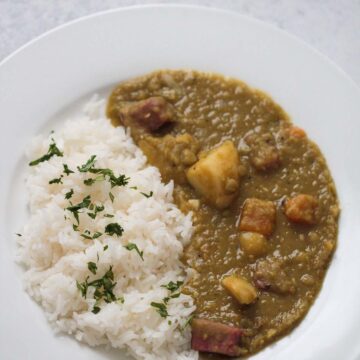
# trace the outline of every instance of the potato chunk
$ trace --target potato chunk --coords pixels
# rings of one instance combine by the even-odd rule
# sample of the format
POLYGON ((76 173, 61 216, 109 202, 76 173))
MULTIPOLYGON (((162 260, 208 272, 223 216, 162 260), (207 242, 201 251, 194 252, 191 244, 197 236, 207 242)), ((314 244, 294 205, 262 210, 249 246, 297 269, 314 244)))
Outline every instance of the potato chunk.
POLYGON ((270 201, 262 200, 255 198, 248 198, 244 203, 243 208, 241 213, 240 226, 240 231, 247 231, 259 233, 263 235, 267 236, 271 234, 273 230, 276 218, 276 209, 274 203, 270 201))
POLYGON ((263 255, 267 252, 268 248, 268 244, 266 239, 264 235, 258 233, 252 232, 242 232, 239 237, 240 246, 246 255, 254 257, 259 257, 263 255))
POLYGON ((300 194, 296 196, 289 199, 285 202, 285 214, 288 218, 292 222, 305 224, 312 225, 316 223, 316 211, 318 206, 318 202, 315 197, 305 194, 300 194))
POLYGON ((256 289, 246 280, 240 277, 233 275, 225 277, 222 281, 222 284, 224 288, 228 290, 231 294, 231 295, 235 297, 240 304, 250 304, 256 300, 258 295, 256 289))
POLYGON ((192 186, 213 205, 221 209, 226 208, 233 201, 237 194, 239 187, 239 158, 238 153, 234 145, 231 141, 225 141, 224 143, 205 154, 187 171, 187 179, 192 186))

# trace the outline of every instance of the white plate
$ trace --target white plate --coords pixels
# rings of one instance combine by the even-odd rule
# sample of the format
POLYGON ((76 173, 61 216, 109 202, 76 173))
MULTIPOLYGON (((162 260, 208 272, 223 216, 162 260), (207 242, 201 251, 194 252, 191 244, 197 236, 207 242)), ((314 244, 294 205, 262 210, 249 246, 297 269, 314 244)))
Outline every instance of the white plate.
POLYGON ((359 155, 360 151, 360 91, 350 79, 327 59, 300 41, 273 27, 258 21, 232 13, 195 7, 175 6, 152 6, 122 9, 103 13, 81 19, 56 29, 28 44, 0 64, 0 189, 1 193, 0 216, 0 355, 1 359, 78 359, 122 359, 120 352, 109 352, 81 345, 69 337, 54 335, 44 317, 42 310, 22 291, 20 278, 21 270, 14 263, 16 233, 26 217, 23 178, 26 164, 22 154, 27 141, 36 133, 54 126, 59 114, 74 112, 87 95, 98 91, 107 91, 118 81, 161 68, 189 68, 217 72, 238 78, 269 93, 320 146, 327 159, 336 183, 342 207, 339 245, 319 297, 306 318, 296 330, 273 346, 258 354, 252 359, 321 360, 357 359, 360 353, 360 260, 360 219, 359 215, 360 187, 359 155))

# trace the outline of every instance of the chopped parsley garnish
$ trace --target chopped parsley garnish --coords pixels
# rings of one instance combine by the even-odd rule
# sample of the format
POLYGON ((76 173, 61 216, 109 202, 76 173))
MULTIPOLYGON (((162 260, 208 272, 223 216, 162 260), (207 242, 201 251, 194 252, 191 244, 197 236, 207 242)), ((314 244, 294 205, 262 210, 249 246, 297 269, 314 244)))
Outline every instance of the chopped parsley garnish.
POLYGON ((178 281, 175 283, 172 281, 169 282, 169 283, 165 285, 161 285, 161 287, 163 287, 167 289, 172 292, 173 292, 177 291, 180 287, 181 286, 183 285, 183 281, 178 281))
POLYGON ((111 200, 111 202, 114 202, 114 196, 110 191, 109 196, 111 200))
POLYGON ((152 302, 151 305, 152 306, 157 308, 157 311, 160 315, 161 316, 166 318, 169 314, 167 312, 167 305, 171 299, 178 298, 181 294, 180 292, 174 293, 175 291, 179 290, 179 289, 183 283, 183 281, 177 281, 176 283, 172 281, 171 280, 168 284, 160 286, 165 288, 172 293, 168 296, 162 299, 163 303, 158 303, 152 302))
POLYGON ((69 189, 71 190, 69 191, 65 194, 65 199, 70 199, 74 193, 74 190, 73 189, 69 189))
POLYGON ((86 298, 87 291, 88 287, 88 278, 90 277, 87 277, 83 283, 79 283, 78 280, 76 283, 77 287, 81 293, 82 297, 86 298))
POLYGON ((99 313, 101 309, 101 308, 97 306, 94 306, 92 312, 95 314, 99 313))
POLYGON ((194 315, 191 315, 182 326, 179 327, 180 332, 183 332, 188 325, 190 325, 194 317, 194 315))
POLYGON ((167 311, 167 306, 163 303, 151 302, 151 304, 150 305, 155 308, 156 308, 156 310, 160 315, 161 317, 165 318, 169 316, 169 315, 167 311))
POLYGON ((96 275, 97 267, 96 263, 92 262, 88 262, 88 267, 89 271, 90 271, 95 275, 96 275))
POLYGON ((103 247, 103 251, 106 251, 108 249, 108 245, 106 245, 103 247))
POLYGON ((166 305, 170 300, 174 298, 178 298, 180 295, 180 293, 175 293, 177 294, 174 294, 164 298, 163 301, 166 305))
POLYGON ((63 171, 67 176, 71 173, 73 173, 75 172, 70 169, 69 168, 67 164, 63 164, 63 171))
POLYGON ((62 174, 59 178, 55 178, 49 181, 49 184, 61 184, 63 183, 62 180, 62 176, 63 178, 62 174))
POLYGON ((95 239, 101 236, 102 234, 103 233, 96 231, 98 232, 95 232, 92 238, 95 239))
POLYGON ((90 186, 95 183, 96 180, 91 178, 87 179, 86 178, 83 182, 85 185, 90 186))
POLYGON ((153 191, 149 191, 151 192, 148 194, 147 194, 143 192, 140 193, 147 198, 149 198, 153 196, 153 191))
POLYGON ((87 215, 93 219, 95 219, 96 215, 96 213, 87 213, 87 215))
POLYGON ((129 251, 135 250, 143 261, 144 261, 143 255, 143 251, 140 251, 136 244, 132 243, 128 243, 128 244, 123 246, 129 251))
POLYGON ((111 218, 115 217, 113 216, 115 215, 108 214, 104 214, 104 217, 111 218))
POLYGON ((93 240, 91 239, 95 239, 101 236, 102 234, 103 233, 96 231, 98 232, 95 232, 92 236, 90 232, 91 231, 85 230, 83 234, 79 235, 86 239, 93 240))
POLYGON ((90 195, 89 195, 84 198, 83 198, 82 202, 79 203, 75 205, 71 205, 65 209, 71 212, 72 212, 78 224, 79 224, 79 210, 89 207, 91 203, 91 199, 90 195))
POLYGON ((79 167, 79 166, 77 167, 80 172, 88 172, 94 165, 96 160, 96 155, 92 155, 88 161, 87 159, 87 162, 79 167))
POLYGON ((80 231, 78 229, 78 225, 74 224, 73 225, 73 230, 76 231, 80 231))
MULTIPOLYGON (((106 168, 102 169, 103 168, 92 168, 88 170, 90 173, 103 175, 102 176, 102 180, 105 180, 107 176, 108 177, 112 188, 116 186, 123 186, 127 185, 130 179, 124 175, 115 176, 114 172, 110 169, 106 168)), ((96 180, 101 179, 99 176, 96 180)))
POLYGON ((120 236, 122 235, 124 230, 121 226, 120 224, 116 223, 111 223, 107 225, 106 225, 105 229, 105 233, 106 233, 111 236, 115 235, 120 236))
POLYGON ((47 153, 39 158, 30 162, 29 165, 29 166, 33 166, 37 165, 42 162, 47 161, 54 156, 58 156, 61 157, 63 156, 63 152, 60 151, 55 142, 53 138, 52 141, 50 145, 47 153))
POLYGON ((120 186, 124 186, 128 184, 129 178, 124 175, 115 176, 114 172, 108 168, 94 168, 96 160, 96 155, 92 155, 88 161, 77 169, 81 172, 89 172, 93 174, 101 175, 95 178, 91 178, 84 180, 84 184, 89 186, 93 184, 97 181, 101 181, 106 179, 107 176, 110 182, 111 187, 120 186))
POLYGON ((105 209, 103 205, 94 205, 91 210, 95 210, 94 211, 93 213, 88 213, 88 216, 92 218, 93 219, 95 219, 98 213, 103 211, 105 209))
POLYGON ((123 296, 122 296, 118 298, 117 301, 118 302, 122 304, 124 304, 125 300, 123 296))
POLYGON ((137 190, 137 186, 133 186, 131 187, 130 188, 130 189, 137 190))
POLYGON ((22 234, 18 233, 16 233, 17 236, 22 237, 22 234))
MULTIPOLYGON (((106 303, 110 303, 119 300, 121 301, 121 297, 117 298, 113 292, 114 287, 116 286, 116 282, 114 282, 114 275, 112 270, 112 266, 110 266, 108 271, 102 277, 89 282, 89 277, 86 278, 84 282, 81 283, 77 282, 77 287, 81 293, 81 294, 85 299, 87 295, 87 291, 89 287, 95 287, 94 296, 96 303, 92 311, 97 314, 101 309, 98 305, 103 299, 106 303)), ((92 270, 94 265, 91 265, 92 270)))

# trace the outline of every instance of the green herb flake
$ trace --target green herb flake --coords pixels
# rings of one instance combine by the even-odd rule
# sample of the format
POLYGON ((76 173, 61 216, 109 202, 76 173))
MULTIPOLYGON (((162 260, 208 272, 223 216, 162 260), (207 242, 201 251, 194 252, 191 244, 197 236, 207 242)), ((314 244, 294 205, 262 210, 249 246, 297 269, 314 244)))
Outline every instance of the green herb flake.
POLYGON ((95 276, 97 271, 97 267, 96 263, 92 262, 88 262, 87 266, 88 265, 89 272, 90 270, 95 276))
POLYGON ((183 281, 177 281, 176 283, 172 281, 169 282, 169 283, 165 285, 161 285, 161 287, 163 287, 167 289, 172 292, 178 291, 177 290, 183 285, 183 281))
POLYGON ((116 223, 111 223, 107 225, 106 225, 105 229, 105 233, 106 233, 111 236, 115 235, 120 236, 123 234, 124 230, 121 226, 120 224, 116 223))
POLYGON ((96 155, 92 155, 87 161, 86 163, 82 165, 77 167, 77 168, 79 171, 80 172, 87 172, 94 166, 96 159, 96 155))
POLYGON ((149 198, 153 196, 153 191, 149 191, 151 192, 148 194, 147 194, 143 192, 140 193, 147 198, 149 198))
POLYGON ((74 192, 74 190, 73 189, 69 189, 71 190, 69 191, 65 194, 65 199, 69 199, 73 196, 74 192))
POLYGON ((76 283, 77 287, 81 293, 82 297, 86 298, 88 286, 88 281, 89 277, 87 277, 83 283, 79 283, 78 280, 76 283))
POLYGON ((92 238, 93 239, 95 239, 101 236, 102 234, 103 233, 96 231, 98 232, 95 232, 92 238))
POLYGON ((97 306, 94 306, 92 312, 92 313, 96 314, 100 312, 101 310, 101 308, 97 306))
POLYGON ((142 260, 143 262, 144 260, 143 255, 143 251, 140 251, 136 244, 132 243, 128 243, 128 244, 123 246, 129 251, 135 250, 138 254, 142 260))
POLYGON ((104 214, 104 217, 111 218, 115 217, 113 216, 115 215, 108 214, 104 214))
POLYGON ((108 249, 108 245, 106 245, 103 247, 103 251, 106 251, 108 249))
POLYGON ((130 189, 137 190, 138 189, 137 186, 134 186, 130 187, 130 189))
POLYGON ((70 169, 69 168, 67 164, 63 164, 63 172, 68 176, 72 173, 73 173, 75 172, 70 169))
POLYGON ((177 294, 174 294, 164 298, 163 301, 166 305, 171 299, 178 298, 180 295, 180 293, 175 293, 177 294))
POLYGON ((116 186, 123 186, 127 185, 130 179, 130 178, 123 175, 115 176, 114 172, 110 169, 106 168, 92 168, 88 171, 94 174, 98 174, 102 175, 103 179, 108 178, 110 182, 112 188, 116 186))
POLYGON ((71 225, 73 226, 73 230, 75 231, 79 231, 78 227, 79 226, 75 224, 71 225))
POLYGON ((19 237, 22 237, 22 234, 18 233, 15 234, 19 237))
POLYGON ((153 302, 152 301, 150 305, 155 308, 156 308, 156 310, 160 315, 161 317, 165 318, 169 316, 166 305, 162 303, 153 302))
POLYGON ((62 179, 63 176, 62 175, 58 178, 55 178, 49 181, 49 184, 63 184, 62 179))
MULTIPOLYGON (((85 299, 87 295, 87 290, 90 286, 95 288, 94 294, 94 298, 96 301, 96 307, 98 307, 97 305, 102 300, 108 303, 115 301, 118 299, 113 292, 114 287, 116 286, 116 282, 114 282, 114 275, 112 270, 112 266, 110 266, 108 271, 100 278, 94 280, 90 282, 88 281, 89 277, 87 277, 83 283, 76 282, 77 287, 85 299)), ((90 265, 91 269, 93 269, 93 265, 90 265)), ((89 269, 91 272, 90 268, 89 269)))
POLYGON ((80 235, 82 237, 89 240, 92 240, 92 236, 88 235, 84 233, 80 235))
MULTIPOLYGON (((105 209, 103 205, 94 205, 92 204, 91 210, 95 210, 94 211, 93 213, 88 213, 88 216, 92 218, 93 219, 95 219, 98 213, 103 211, 105 209)), ((88 208, 90 209, 90 207, 88 208)))
POLYGON ((194 315, 191 315, 181 327, 179 327, 180 332, 183 332, 184 331, 186 327, 190 325, 194 317, 194 315))
POLYGON ((85 179, 83 182, 85 185, 90 186, 96 182, 96 180, 92 178, 88 178, 90 179, 85 179))
POLYGON ((47 161, 54 156, 58 156, 61 157, 63 156, 63 152, 60 151, 57 146, 53 138, 52 141, 50 145, 47 153, 39 158, 30 162, 29 165, 29 166, 33 166, 37 165, 42 162, 47 161))
POLYGON ((112 204, 114 201, 114 196, 110 191, 109 196, 110 197, 112 204))
POLYGON ((82 201, 79 203, 75 205, 71 205, 65 209, 71 212, 72 212, 78 224, 79 224, 79 210, 86 208, 88 208, 91 203, 91 198, 89 194, 88 196, 84 197, 82 201))
POLYGON ((123 304, 124 304, 125 300, 123 296, 121 296, 117 298, 117 302, 123 304))
POLYGON ((79 235, 86 239, 92 240, 97 238, 101 236, 102 234, 103 233, 96 231, 98 232, 95 232, 92 236, 90 232, 91 231, 85 230, 83 234, 79 235))

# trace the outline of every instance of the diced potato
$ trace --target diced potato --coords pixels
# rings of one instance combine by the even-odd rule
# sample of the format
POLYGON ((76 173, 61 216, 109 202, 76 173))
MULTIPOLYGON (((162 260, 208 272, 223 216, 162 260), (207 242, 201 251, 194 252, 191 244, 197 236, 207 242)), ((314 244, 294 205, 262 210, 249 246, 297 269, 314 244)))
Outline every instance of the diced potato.
POLYGON ((289 199, 285 202, 285 214, 289 220, 296 223, 300 223, 304 224, 311 225, 316 223, 316 211, 318 206, 318 202, 315 197, 305 194, 300 194, 296 196, 289 199))
POLYGON ((276 209, 274 203, 270 201, 262 200, 255 198, 248 198, 244 203, 243 208, 241 213, 240 224, 240 231, 247 231, 259 233, 266 236, 270 235, 272 232, 275 224, 276 216, 276 209))
POLYGON ((255 288, 246 280, 240 277, 233 275, 225 277, 222 281, 222 284, 224 288, 230 292, 232 296, 234 296, 240 304, 250 304, 254 302, 257 298, 257 292, 255 288))
POLYGON ((200 201, 197 199, 189 199, 188 202, 189 206, 194 210, 198 210, 200 206, 200 201))
POLYGON ((190 184, 213 205, 221 209, 226 208, 233 201, 237 194, 239 187, 239 158, 238 153, 234 145, 231 141, 225 141, 224 143, 208 152, 207 154, 203 154, 200 158, 187 172, 187 178, 190 184))
POLYGON ((246 255, 255 257, 259 257, 263 255, 267 252, 268 248, 268 244, 266 239, 265 236, 259 233, 251 232, 242 232, 239 237, 240 246, 246 255))

